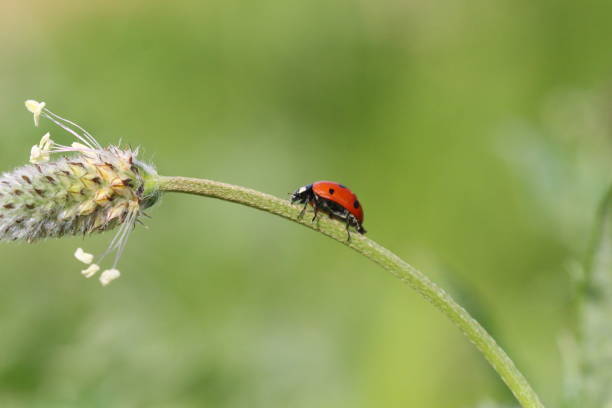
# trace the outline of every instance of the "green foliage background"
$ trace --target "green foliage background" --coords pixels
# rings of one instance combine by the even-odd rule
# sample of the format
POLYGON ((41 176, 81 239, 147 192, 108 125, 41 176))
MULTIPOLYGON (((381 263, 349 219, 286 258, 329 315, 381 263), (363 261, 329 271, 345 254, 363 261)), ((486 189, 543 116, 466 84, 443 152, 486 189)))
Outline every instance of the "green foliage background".
MULTIPOLYGON (((204 2, 32 1, 2 0, 0 10, 0 169, 9 170, 26 162, 30 148, 47 129, 59 143, 71 138, 46 124, 35 130, 22 102, 29 98, 44 100, 54 112, 79 122, 105 144, 119 142, 143 146, 144 158, 154 163, 161 174, 203 177, 247 186, 280 196, 316 179, 340 180, 357 192, 365 208, 368 234, 446 286, 499 340, 550 406, 561 403, 563 376, 557 338, 571 322, 570 266, 585 255, 597 203, 610 181, 612 2, 444 0, 440 2, 395 1, 208 1, 204 2)), ((113 235, 0 246, 0 407, 471 407, 487 399, 509 403, 513 399, 477 352, 443 316, 379 268, 320 235, 264 213, 213 200, 168 194, 152 212, 154 218, 133 233, 120 265, 124 277, 106 289, 81 277, 72 253, 77 245, 100 254, 113 235)))

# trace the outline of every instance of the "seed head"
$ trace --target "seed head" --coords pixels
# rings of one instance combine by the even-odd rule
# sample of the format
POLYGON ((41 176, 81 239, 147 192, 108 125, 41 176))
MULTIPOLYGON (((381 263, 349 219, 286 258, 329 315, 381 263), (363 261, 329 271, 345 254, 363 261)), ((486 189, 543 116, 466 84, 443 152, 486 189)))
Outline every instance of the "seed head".
MULTIPOLYGON (((45 134, 39 144, 32 147, 29 164, 4 174, 0 178, 0 240, 20 240, 31 242, 44 238, 61 237, 65 235, 83 235, 110 230, 119 227, 117 234, 102 257, 116 251, 114 270, 131 231, 145 210, 158 200, 157 175, 153 167, 137 160, 138 150, 126 149, 115 146, 102 147, 90 134, 79 126, 54 114, 45 108, 45 104, 30 100, 25 105, 34 115, 36 125, 41 117, 50 120, 80 140, 67 146, 57 144, 51 140, 49 132, 45 134), (51 160, 53 154, 62 154, 57 159, 51 160)), ((94 257, 80 249, 74 255, 81 261, 90 265, 94 257)), ((117 277, 120 273, 105 271, 104 286, 117 277)), ((99 270, 91 267, 82 272, 86 276, 91 276, 99 270)))

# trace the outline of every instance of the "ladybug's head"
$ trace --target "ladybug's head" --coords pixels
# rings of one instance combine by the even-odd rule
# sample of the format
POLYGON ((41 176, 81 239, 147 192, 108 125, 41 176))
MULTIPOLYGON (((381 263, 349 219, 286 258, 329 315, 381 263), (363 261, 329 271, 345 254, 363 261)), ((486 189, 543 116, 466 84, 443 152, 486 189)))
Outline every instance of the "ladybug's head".
POLYGON ((310 185, 303 186, 298 189, 293 193, 292 194, 290 199, 292 203, 298 202, 301 203, 305 203, 311 201, 313 195, 312 184, 308 184, 310 185))

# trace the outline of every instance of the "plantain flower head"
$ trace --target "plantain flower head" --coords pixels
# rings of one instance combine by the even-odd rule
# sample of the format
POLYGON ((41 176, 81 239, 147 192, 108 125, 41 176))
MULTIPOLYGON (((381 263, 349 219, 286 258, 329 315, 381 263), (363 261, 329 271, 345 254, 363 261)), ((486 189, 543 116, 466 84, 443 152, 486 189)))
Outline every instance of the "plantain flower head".
POLYGON ((113 267, 102 274, 101 282, 104 286, 121 275, 116 267, 129 235, 146 210, 158 200, 157 174, 153 167, 138 160, 138 151, 117 146, 102 147, 92 135, 76 124, 49 111, 45 103, 28 100, 26 104, 27 109, 34 114, 35 125, 42 118, 50 120, 77 139, 69 145, 61 145, 52 140, 47 132, 38 144, 33 146, 30 153, 30 164, 0 175, 0 241, 20 241, 33 242, 39 239, 61 237, 67 235, 85 235, 117 229, 117 233, 105 253, 93 265, 94 257, 79 248, 74 255, 78 260, 90 266, 82 272, 85 277, 93 276, 99 269, 98 265, 108 254, 115 253, 113 267))

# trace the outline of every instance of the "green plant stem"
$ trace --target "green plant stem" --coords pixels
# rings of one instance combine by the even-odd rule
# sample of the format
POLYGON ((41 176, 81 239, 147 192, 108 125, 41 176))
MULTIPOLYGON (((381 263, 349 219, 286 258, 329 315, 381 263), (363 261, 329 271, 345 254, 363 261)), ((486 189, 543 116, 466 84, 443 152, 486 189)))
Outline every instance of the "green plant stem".
POLYGON ((385 248, 364 236, 357 233, 351 233, 351 240, 347 242, 347 235, 344 223, 324 217, 319 217, 316 223, 311 222, 310 217, 298 218, 302 206, 291 205, 288 201, 250 189, 209 180, 179 177, 159 177, 159 185, 161 192, 179 192, 216 198, 245 205, 271 213, 296 222, 330 237, 349 247, 378 264, 415 290, 442 312, 462 331, 484 356, 506 384, 523 407, 528 408, 544 407, 537 395, 506 353, 477 321, 447 293, 416 269, 385 248))

